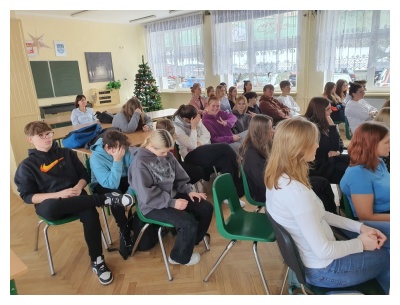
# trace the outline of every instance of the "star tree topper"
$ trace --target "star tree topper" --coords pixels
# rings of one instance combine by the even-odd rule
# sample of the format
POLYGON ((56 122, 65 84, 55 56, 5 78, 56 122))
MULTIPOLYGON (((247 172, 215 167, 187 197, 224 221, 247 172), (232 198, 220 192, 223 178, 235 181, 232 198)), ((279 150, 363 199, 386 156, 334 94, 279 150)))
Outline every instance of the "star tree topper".
POLYGON ((43 42, 43 38, 41 38, 45 35, 43 33, 40 37, 35 37, 28 33, 28 34, 31 38, 33 42, 32 43, 32 47, 36 47, 39 54, 40 47, 41 48, 51 48, 43 42))

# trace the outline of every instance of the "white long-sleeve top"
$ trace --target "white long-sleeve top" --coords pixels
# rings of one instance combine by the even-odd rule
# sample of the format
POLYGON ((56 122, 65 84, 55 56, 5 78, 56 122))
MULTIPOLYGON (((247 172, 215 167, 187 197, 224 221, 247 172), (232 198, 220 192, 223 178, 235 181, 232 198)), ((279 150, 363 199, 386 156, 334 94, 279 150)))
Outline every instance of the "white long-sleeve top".
POLYGON ((182 128, 175 124, 175 132, 177 136, 177 140, 176 141, 179 146, 179 152, 183 159, 185 159, 186 155, 191 151, 197 148, 197 142, 199 142, 203 145, 212 143, 210 141, 211 136, 209 132, 200 120, 197 126, 196 130, 191 130, 190 136, 187 135, 182 128))
POLYGON ((370 106, 364 99, 362 103, 361 101, 363 100, 355 101, 351 100, 347 102, 345 110, 345 115, 347 118, 351 132, 354 133, 358 126, 365 122, 366 121, 372 120, 373 118, 370 114, 374 107, 370 106), (369 106, 366 105, 368 104, 369 106))
POLYGON ((303 262, 306 267, 313 268, 324 268, 334 260, 355 253, 363 252, 363 246, 362 242, 359 238, 343 241, 336 241, 330 226, 334 226, 340 228, 359 233, 362 223, 343 217, 325 211, 323 204, 314 192, 299 182, 295 180, 290 181, 286 174, 279 179, 279 189, 266 189, 266 207, 271 216, 289 232, 294 240, 298 248, 303 262))
POLYGON ((290 95, 284 96, 281 95, 276 99, 291 109, 290 110, 289 114, 291 118, 292 117, 300 115, 300 107, 290 95))

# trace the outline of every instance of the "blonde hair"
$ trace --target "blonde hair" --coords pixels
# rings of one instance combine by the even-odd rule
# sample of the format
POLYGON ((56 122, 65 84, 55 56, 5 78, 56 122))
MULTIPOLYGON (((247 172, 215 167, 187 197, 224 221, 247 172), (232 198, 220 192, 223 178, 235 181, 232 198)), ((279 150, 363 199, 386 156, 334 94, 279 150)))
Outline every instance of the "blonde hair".
POLYGON ((303 184, 310 189, 311 187, 308 176, 309 164, 304 158, 305 154, 314 144, 319 142, 319 132, 317 126, 313 123, 302 117, 296 117, 284 120, 278 123, 274 136, 273 144, 265 172, 264 177, 264 183, 268 189, 278 189, 278 182, 282 175, 286 174, 290 180, 295 180, 303 184))
POLYGON ((385 126, 390 129, 390 107, 384 107, 380 109, 374 120, 378 122, 380 122, 384 123, 385 126))
POLYGON ((159 149, 163 149, 167 148, 171 150, 174 146, 174 140, 170 133, 167 130, 163 129, 156 129, 149 135, 141 145, 141 147, 145 147, 151 143, 155 148, 159 149))
POLYGON ((248 105, 246 97, 242 95, 241 95, 237 97, 235 101, 235 106, 233 108, 234 110, 238 110, 237 107, 237 106, 240 101, 244 101, 245 105, 244 113, 247 113, 248 107, 248 105))
POLYGON ((215 90, 215 94, 218 98, 219 100, 220 98, 220 93, 221 91, 225 91, 225 87, 221 85, 217 85, 219 86, 216 86, 215 90))

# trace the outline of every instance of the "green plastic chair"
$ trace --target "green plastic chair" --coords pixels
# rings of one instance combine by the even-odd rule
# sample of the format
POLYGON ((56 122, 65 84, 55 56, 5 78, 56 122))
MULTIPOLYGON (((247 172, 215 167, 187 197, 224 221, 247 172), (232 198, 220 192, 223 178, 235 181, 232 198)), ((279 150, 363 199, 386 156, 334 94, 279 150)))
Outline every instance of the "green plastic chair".
POLYGON ((347 140, 351 140, 352 138, 352 133, 350 129, 349 124, 347 117, 345 117, 345 132, 347 140))
POLYGON ((348 198, 344 193, 342 197, 343 198, 343 202, 344 210, 346 217, 354 220, 355 218, 355 217, 351 208, 350 203, 348 198))
POLYGON ((264 208, 265 206, 265 202, 259 202, 254 200, 251 196, 251 195, 247 179, 244 169, 242 164, 241 163, 240 168, 241 174, 244 188, 245 196, 246 200, 252 205, 257 206, 257 208, 255 211, 255 212, 259 212, 263 206, 264 208))
MULTIPOLYGON (((137 215, 142 222, 146 223, 139 233, 133 248, 131 256, 133 256, 135 252, 146 229, 152 224, 160 226, 158 232, 158 237, 163 256, 164 261, 169 281, 173 280, 170 270, 166 253, 164 245, 162 239, 162 228, 174 228, 174 225, 166 222, 163 222, 148 218, 141 213, 139 206, 139 204, 135 204, 136 210, 137 215)), ((138 203, 136 193, 136 191, 129 187, 128 191, 134 198, 136 203, 138 203)), ((210 249, 208 241, 205 235, 203 239, 207 251, 211 250, 210 249)))
POLYGON ((214 181, 212 187, 215 215, 217 228, 220 234, 225 238, 231 240, 215 264, 204 280, 207 283, 210 277, 222 261, 234 244, 238 241, 253 241, 253 251, 255 258, 266 293, 270 294, 269 290, 260 261, 257 250, 257 246, 258 242, 274 242, 275 238, 272 226, 266 217, 263 213, 256 213, 247 211, 241 208, 237 193, 232 191, 235 189, 234 183, 231 175, 227 173, 219 175, 214 181), (223 203, 224 199, 228 201, 230 216, 226 210, 226 204, 223 203))
MULTIPOLYGON (((286 265, 288 266, 282 286, 280 295, 282 294, 288 277, 289 267, 296 275, 297 279, 300 284, 300 288, 303 294, 314 294, 318 295, 333 294, 357 294, 380 295, 385 294, 384 291, 377 280, 375 279, 370 280, 361 284, 344 288, 327 288, 315 286, 308 284, 305 279, 305 271, 303 263, 296 244, 286 229, 274 220, 270 214, 266 211, 267 217, 273 226, 279 249, 286 265)), ((288 291, 292 292, 295 288, 290 286, 288 291)))
MULTIPOLYGON (((79 217, 73 216, 64 218, 59 220, 51 221, 44 218, 38 215, 39 219, 40 219, 37 225, 37 227, 35 239, 34 251, 37 251, 38 249, 39 229, 42 223, 46 223, 43 232, 45 240, 47 251, 48 260, 49 262, 50 272, 52 276, 55 275, 50 245, 48 237, 47 231, 50 226, 57 226, 69 223, 74 221, 79 220, 79 217)), ((101 232, 102 240, 106 250, 110 249, 109 248, 106 241, 102 230, 101 232)))

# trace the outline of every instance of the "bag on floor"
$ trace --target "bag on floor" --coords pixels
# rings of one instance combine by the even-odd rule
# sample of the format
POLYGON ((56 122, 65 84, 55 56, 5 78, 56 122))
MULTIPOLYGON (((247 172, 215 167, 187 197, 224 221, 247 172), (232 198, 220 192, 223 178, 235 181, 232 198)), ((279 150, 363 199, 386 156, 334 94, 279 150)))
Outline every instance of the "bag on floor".
POLYGON ((87 142, 91 140, 101 133, 103 129, 102 128, 100 124, 96 123, 88 126, 83 127, 79 129, 71 131, 62 141, 63 146, 66 148, 83 148, 87 142))
MULTIPOLYGON (((158 240, 158 230, 160 226, 152 224, 150 224, 142 236, 139 244, 137 248, 138 251, 147 251, 151 249, 157 244, 158 240)), ((131 228, 133 232, 133 242, 135 245, 138 235, 139 235, 141 230, 146 224, 147 223, 142 222, 137 215, 134 211, 131 224, 131 228)))

